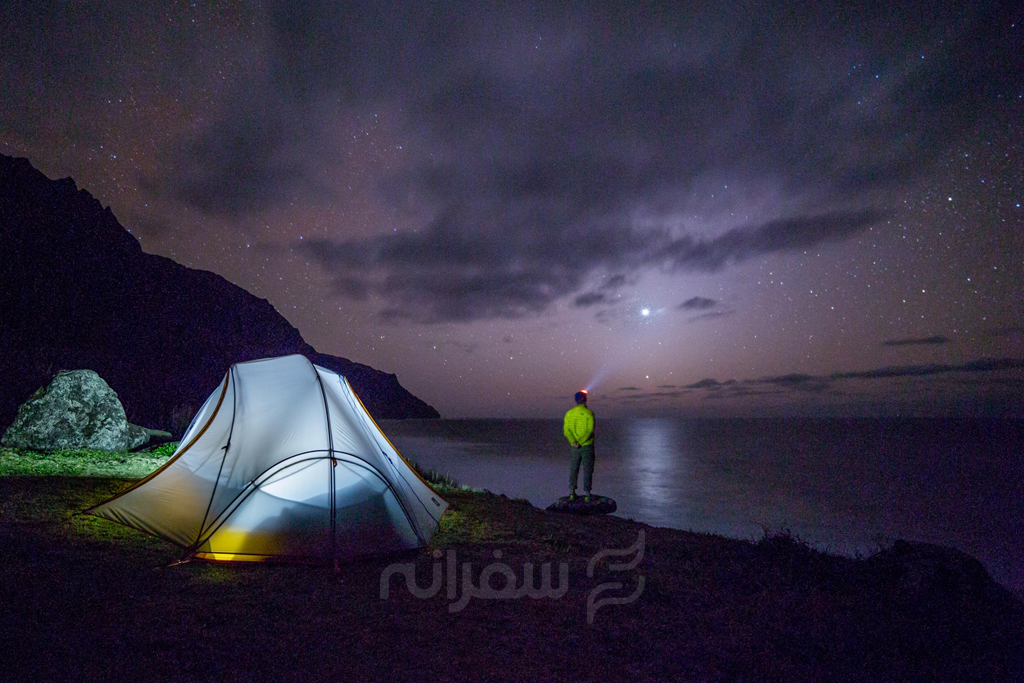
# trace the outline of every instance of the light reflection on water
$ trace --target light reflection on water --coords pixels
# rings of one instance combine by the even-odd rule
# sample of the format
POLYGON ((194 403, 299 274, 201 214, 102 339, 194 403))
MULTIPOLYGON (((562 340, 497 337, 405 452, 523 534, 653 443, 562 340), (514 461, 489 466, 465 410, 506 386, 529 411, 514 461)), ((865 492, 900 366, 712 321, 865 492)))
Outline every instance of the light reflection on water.
POLYGON ((612 461, 619 465, 619 475, 633 480, 632 486, 627 490, 635 493, 631 502, 638 519, 658 519, 660 524, 668 526, 688 526, 693 508, 689 490, 692 484, 692 478, 689 473, 692 456, 679 440, 679 430, 674 430, 662 420, 640 419, 618 424, 622 439, 621 458, 612 461))
MULTIPOLYGON (((915 420, 690 420, 666 419, 598 420, 594 492, 616 498, 620 515, 652 524, 743 538, 759 538, 765 530, 787 529, 812 544, 841 553, 868 553, 896 538, 951 545, 980 558, 996 579, 1024 595, 1024 458, 1022 422, 915 420)), ((528 500, 543 508, 568 491, 568 449, 558 420, 383 421, 382 427, 404 455, 426 467, 449 473, 461 483, 528 500)))

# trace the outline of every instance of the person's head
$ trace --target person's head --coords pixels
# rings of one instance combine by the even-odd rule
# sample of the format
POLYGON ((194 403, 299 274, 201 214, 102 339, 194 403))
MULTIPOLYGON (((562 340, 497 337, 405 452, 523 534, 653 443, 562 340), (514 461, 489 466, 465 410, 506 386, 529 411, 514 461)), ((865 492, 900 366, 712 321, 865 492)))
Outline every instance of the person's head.
POLYGON ((581 390, 575 394, 574 398, 577 405, 585 405, 587 400, 587 394, 586 390, 581 390))

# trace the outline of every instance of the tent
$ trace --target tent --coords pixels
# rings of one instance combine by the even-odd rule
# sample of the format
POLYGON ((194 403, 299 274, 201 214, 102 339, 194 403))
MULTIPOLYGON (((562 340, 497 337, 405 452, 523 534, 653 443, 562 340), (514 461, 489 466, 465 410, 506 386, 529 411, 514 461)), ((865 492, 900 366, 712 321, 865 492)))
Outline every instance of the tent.
POLYGON ((85 513, 124 524, 178 544, 194 557, 211 560, 248 561, 278 560, 327 561, 406 550, 427 544, 448 504, 421 478, 381 432, 346 379, 297 355, 234 364, 201 408, 169 461, 137 484, 85 513))

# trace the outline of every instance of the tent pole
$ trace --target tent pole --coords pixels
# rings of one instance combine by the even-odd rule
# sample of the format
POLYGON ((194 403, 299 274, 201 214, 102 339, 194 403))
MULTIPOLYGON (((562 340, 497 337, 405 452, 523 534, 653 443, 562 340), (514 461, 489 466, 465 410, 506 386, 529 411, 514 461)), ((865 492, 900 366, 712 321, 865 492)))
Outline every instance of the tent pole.
POLYGON ((235 365, 233 364, 229 367, 228 376, 230 377, 232 392, 232 414, 226 446, 222 447, 223 453, 218 471, 217 477, 214 481, 214 486, 211 492, 210 499, 203 518, 193 549, 198 550, 206 522, 209 516, 221 477, 233 434, 233 430, 237 413, 237 391, 235 387, 235 365))
POLYGON ((334 458, 334 453, 332 449, 329 468, 330 470, 330 506, 331 550, 331 554, 334 561, 335 569, 338 569, 336 534, 336 507, 335 484, 335 469, 338 463, 334 458))
POLYGON ((324 413, 329 442, 330 470, 330 491, 329 495, 330 509, 331 554, 336 569, 338 569, 336 532, 336 507, 335 484, 335 469, 338 461, 334 458, 333 437, 331 426, 330 412, 322 379, 314 364, 309 361, 316 377, 322 396, 324 408, 324 413))

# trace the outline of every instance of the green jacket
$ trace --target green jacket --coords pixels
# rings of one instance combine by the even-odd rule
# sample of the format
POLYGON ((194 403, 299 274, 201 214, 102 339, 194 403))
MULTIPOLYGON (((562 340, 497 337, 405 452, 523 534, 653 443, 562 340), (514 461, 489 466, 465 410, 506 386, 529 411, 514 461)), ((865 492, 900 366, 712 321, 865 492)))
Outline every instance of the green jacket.
POLYGON ((571 444, 575 442, 581 445, 588 445, 594 443, 594 413, 584 405, 580 404, 569 410, 565 415, 563 433, 571 444))

